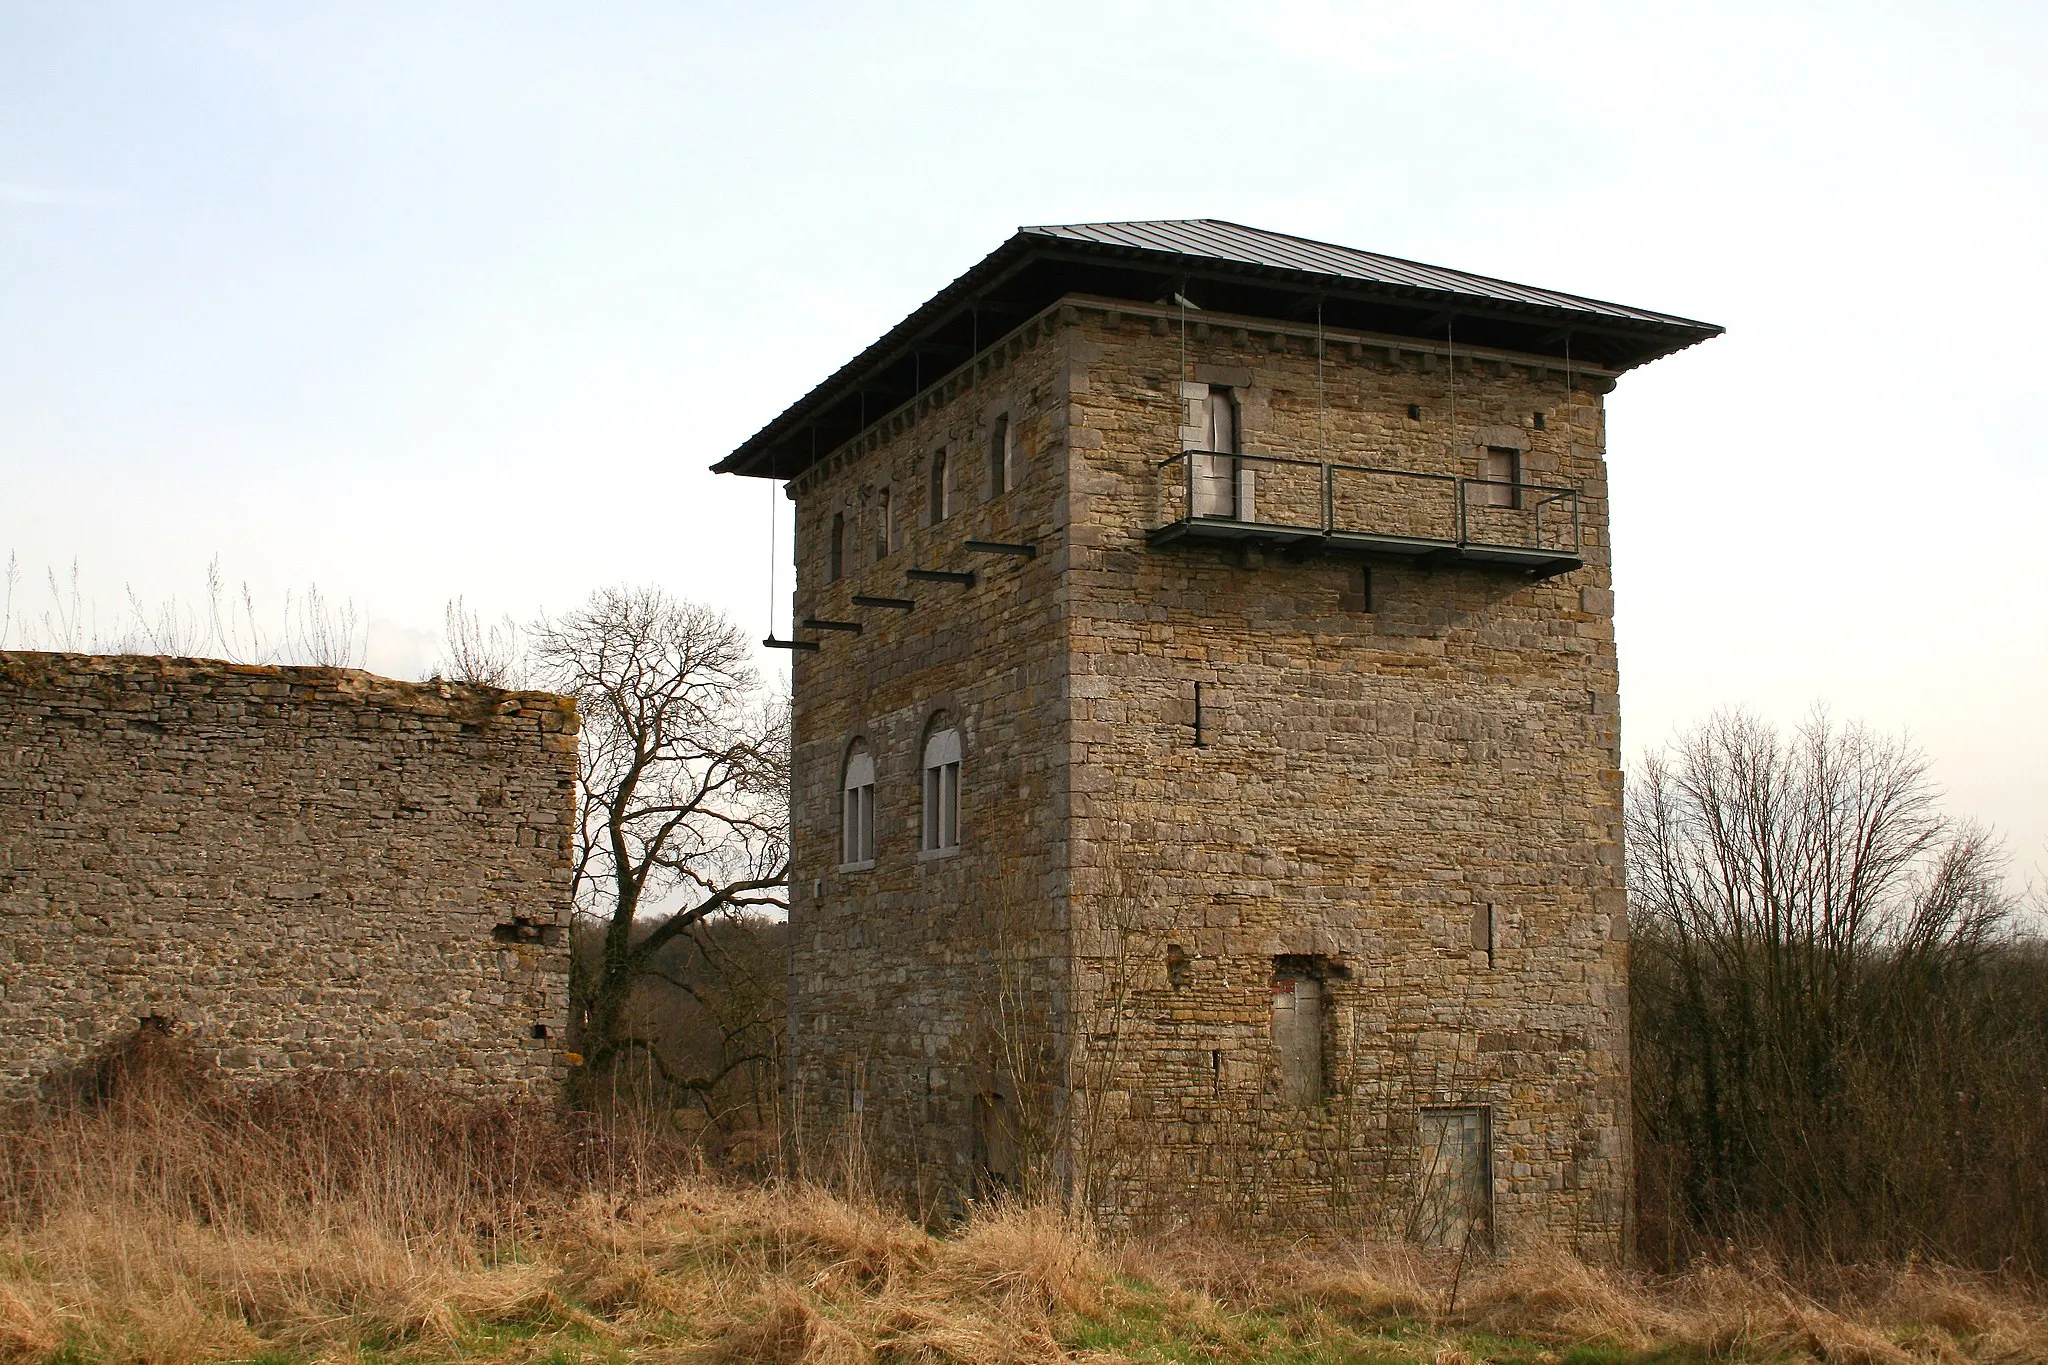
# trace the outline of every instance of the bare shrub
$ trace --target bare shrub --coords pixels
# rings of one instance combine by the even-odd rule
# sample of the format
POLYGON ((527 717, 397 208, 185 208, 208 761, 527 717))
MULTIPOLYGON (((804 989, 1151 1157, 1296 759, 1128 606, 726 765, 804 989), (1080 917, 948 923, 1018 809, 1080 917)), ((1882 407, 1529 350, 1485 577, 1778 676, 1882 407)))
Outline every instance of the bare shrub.
POLYGON ((131 585, 124 585, 126 611, 101 619, 98 603, 84 594, 76 560, 62 579, 54 568, 45 570, 48 605, 38 614, 17 598, 21 575, 18 559, 10 553, 4 579, 4 603, 0 603, 0 648, 107 654, 142 654, 219 658, 238 663, 362 668, 367 650, 367 635, 353 600, 335 600, 311 583, 302 597, 287 590, 277 626, 268 629, 251 587, 244 581, 238 594, 230 595, 217 557, 207 565, 204 611, 175 594, 151 603, 131 585))
POLYGON ((444 605, 445 655, 433 668, 433 676, 461 682, 504 689, 525 687, 526 662, 519 627, 509 614, 487 627, 460 595, 444 605))
MULTIPOLYGON (((781 1160, 782 1084, 786 1028, 788 935, 786 922, 758 915, 716 916, 670 941, 648 959, 622 1013, 623 1025, 645 1048, 608 1072, 603 1082, 606 1102, 631 1101, 652 1113, 665 1113, 677 1131, 696 1134, 708 1161, 729 1172, 764 1174, 781 1160)), ((581 962, 597 962, 603 951, 604 927, 587 919, 576 928, 572 949, 581 962)))

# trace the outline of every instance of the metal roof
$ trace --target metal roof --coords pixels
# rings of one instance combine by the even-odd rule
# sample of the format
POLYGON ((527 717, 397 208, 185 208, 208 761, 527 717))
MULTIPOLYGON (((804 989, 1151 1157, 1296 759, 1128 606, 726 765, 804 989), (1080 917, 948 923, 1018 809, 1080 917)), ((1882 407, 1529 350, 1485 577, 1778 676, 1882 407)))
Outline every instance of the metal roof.
POLYGON ((1561 309, 1608 318, 1696 327, 1710 326, 1672 316, 1219 220, 1195 219, 1095 223, 1025 227, 1019 233, 1052 239, 1124 247, 1381 285, 1417 289, 1508 304, 1561 309))
POLYGON ((1061 298, 1074 294, 1158 304, 1180 292, 1219 314, 1298 322, 1312 312, 1333 330, 1443 341, 1449 328, 1462 345, 1571 360, 1612 372, 1626 370, 1720 334, 1719 326, 1216 220, 1197 219, 1024 227, 712 467, 717 471, 789 479, 1061 298))

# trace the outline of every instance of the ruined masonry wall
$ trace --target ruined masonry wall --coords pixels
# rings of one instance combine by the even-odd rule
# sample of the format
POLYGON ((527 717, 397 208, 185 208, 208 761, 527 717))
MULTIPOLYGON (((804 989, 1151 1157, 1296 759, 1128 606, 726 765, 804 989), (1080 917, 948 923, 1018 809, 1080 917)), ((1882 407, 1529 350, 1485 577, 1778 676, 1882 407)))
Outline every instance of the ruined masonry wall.
POLYGON ((239 1079, 268 1079, 306 1068, 390 1068, 483 1090, 544 1092, 566 1075, 568 876, 577 721, 572 702, 549 694, 393 681, 345 669, 252 667, 185 659, 0 652, 0 1098, 33 1098, 52 1074, 153 1018, 171 1021, 239 1079))

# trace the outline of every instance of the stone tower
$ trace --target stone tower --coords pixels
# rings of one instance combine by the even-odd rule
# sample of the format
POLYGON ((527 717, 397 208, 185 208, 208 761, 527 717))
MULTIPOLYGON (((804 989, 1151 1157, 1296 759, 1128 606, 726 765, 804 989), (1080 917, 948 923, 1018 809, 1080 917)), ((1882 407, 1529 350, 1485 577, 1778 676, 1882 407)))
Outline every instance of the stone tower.
POLYGON ((798 524, 792 641, 795 687, 789 1101, 799 1160, 855 1160, 928 1212, 1001 1187, 1056 1194, 1123 1226, 1211 1224, 1255 1235, 1399 1235, 1458 1247, 1550 1237, 1611 1257, 1624 1237, 1630 1173, 1621 785, 1602 402, 1620 372, 1718 334, 1701 323, 1210 220, 1025 228, 720 462, 718 470, 786 481, 798 524))

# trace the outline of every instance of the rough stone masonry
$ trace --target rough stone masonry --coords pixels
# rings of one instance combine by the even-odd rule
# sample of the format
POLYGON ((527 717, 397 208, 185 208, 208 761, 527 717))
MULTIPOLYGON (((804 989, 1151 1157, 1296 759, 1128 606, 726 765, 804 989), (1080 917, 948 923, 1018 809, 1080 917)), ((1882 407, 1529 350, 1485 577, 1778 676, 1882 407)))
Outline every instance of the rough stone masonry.
POLYGON ((801 1160, 856 1161, 927 1210, 1006 1186, 1062 1196, 1121 1226, 1213 1225, 1256 1237, 1398 1235, 1457 1249, 1555 1239, 1596 1257, 1625 1253, 1630 1182, 1627 954, 1603 398, 1622 371, 1715 334, 1713 326, 1211 221, 1030 227, 1019 233, 721 462, 724 471, 787 480, 797 525, 790 1104, 801 1160))
POLYGON ((578 717, 565 697, 452 684, 407 684, 345 669, 260 667, 177 658, 0 652, 0 1099, 33 1099, 62 1071, 145 1023, 181 1030, 238 1079, 274 1078, 306 1068, 399 1069, 479 1091, 542 1093, 566 1076, 569 863, 578 717))

